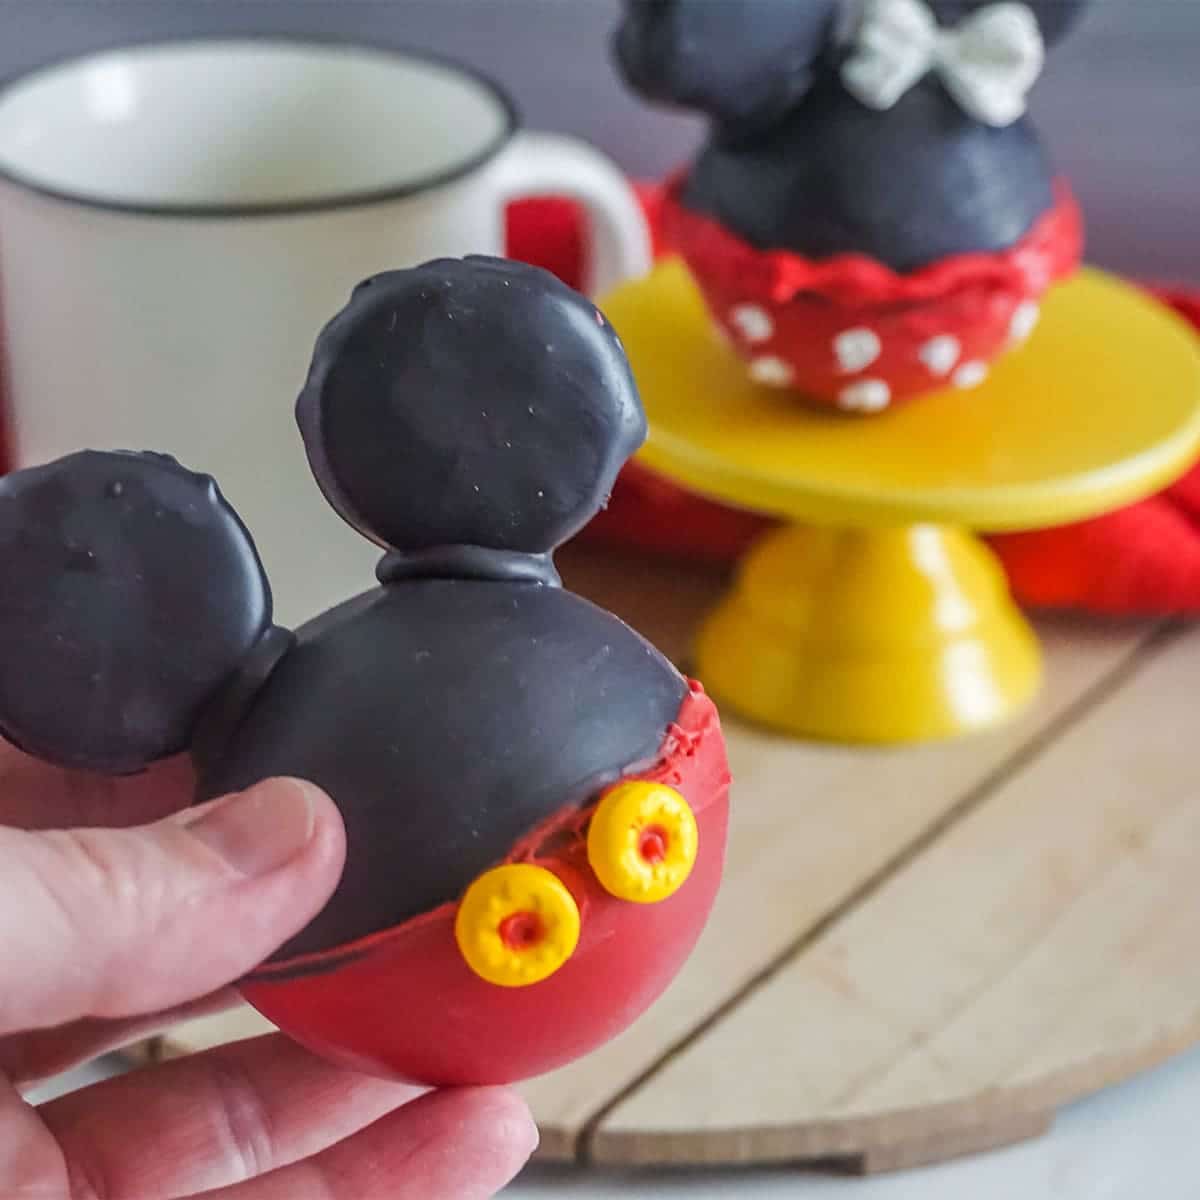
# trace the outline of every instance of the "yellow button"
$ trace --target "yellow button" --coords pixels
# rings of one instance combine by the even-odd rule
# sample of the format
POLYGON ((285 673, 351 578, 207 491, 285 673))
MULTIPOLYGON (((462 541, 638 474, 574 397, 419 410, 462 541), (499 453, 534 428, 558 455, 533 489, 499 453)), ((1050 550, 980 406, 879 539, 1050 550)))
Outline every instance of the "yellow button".
POLYGON ((459 906, 455 928, 456 941, 469 967, 485 981, 504 987, 523 987, 539 982, 557 971, 573 954, 580 935, 580 915, 574 897, 560 879, 549 870, 529 864, 509 864, 490 870, 471 883, 459 906))
POLYGON ((679 792, 663 784, 634 780, 617 784, 603 796, 590 823, 587 846, 589 861, 601 885, 614 897, 639 903, 655 903, 666 899, 679 889, 691 873, 698 851, 698 828, 690 806, 679 792))

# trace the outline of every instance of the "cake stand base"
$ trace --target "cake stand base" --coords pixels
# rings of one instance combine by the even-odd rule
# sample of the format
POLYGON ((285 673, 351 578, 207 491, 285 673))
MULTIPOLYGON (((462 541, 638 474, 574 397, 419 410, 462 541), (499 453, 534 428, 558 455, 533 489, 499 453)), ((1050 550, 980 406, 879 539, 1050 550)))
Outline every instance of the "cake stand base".
POLYGON ((988 728, 1010 718, 1035 696, 1041 677, 1041 656, 1034 633, 1011 601, 999 562, 977 537, 955 527, 922 525, 843 530, 793 525, 767 535, 745 560, 732 591, 702 627, 697 646, 697 673, 716 697, 743 716, 792 735, 849 742, 890 743, 937 739, 988 728))

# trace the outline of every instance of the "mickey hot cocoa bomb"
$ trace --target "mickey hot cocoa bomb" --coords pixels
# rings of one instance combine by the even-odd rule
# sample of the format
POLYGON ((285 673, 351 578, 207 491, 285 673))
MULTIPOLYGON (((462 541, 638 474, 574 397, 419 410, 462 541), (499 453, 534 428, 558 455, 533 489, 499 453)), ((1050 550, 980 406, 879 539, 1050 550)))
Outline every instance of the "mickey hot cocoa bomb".
POLYGON ((1027 94, 1043 69, 1046 48, 1065 34, 1087 0, 720 0, 625 0, 625 16, 614 41, 618 62, 629 84, 649 99, 697 109, 710 117, 711 133, 697 160, 671 180, 664 199, 661 236, 687 262, 716 321, 762 384, 796 389, 817 401, 849 412, 874 413, 924 392, 979 384, 995 358, 1031 335, 1043 293, 1078 265, 1082 236, 1080 214, 1065 179, 1056 178, 1025 108, 1027 94))
POLYGON ((346 520, 385 549, 376 586, 291 633, 273 626, 270 591, 250 536, 211 480, 157 454, 84 452, 0 479, 0 728, 17 745, 55 763, 119 774, 190 748, 205 799, 281 774, 309 778, 329 792, 343 813, 349 841, 344 875, 329 904, 241 986, 247 1000, 317 1053, 359 1069, 431 1084, 500 1083, 542 1072, 584 1054, 620 1031, 661 993, 693 947, 718 889, 726 835, 728 771, 717 715, 707 696, 624 623, 560 586, 551 554, 603 505, 620 466, 645 436, 644 416, 619 340, 599 310, 544 272, 497 259, 469 258, 380 275, 363 283, 320 336, 297 416, 322 491, 346 520))

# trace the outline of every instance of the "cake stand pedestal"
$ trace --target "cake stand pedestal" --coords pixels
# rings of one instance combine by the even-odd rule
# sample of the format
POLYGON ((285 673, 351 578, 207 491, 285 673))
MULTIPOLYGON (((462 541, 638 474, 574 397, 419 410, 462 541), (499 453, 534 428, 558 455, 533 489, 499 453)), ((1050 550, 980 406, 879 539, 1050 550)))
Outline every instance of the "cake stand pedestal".
POLYGON ((793 735, 840 741, 890 743, 948 737, 998 724, 1022 708, 1038 690, 1042 659, 1035 637, 1009 596, 1003 573, 976 533, 1028 530, 1082 520, 1131 502, 1164 486, 1189 466, 1200 449, 1200 360, 1194 334, 1181 320, 1134 288, 1099 272, 1086 270, 1048 296, 1038 331, 1026 346, 1000 360, 987 380, 972 391, 946 390, 880 416, 856 419, 808 407, 793 394, 753 384, 736 354, 716 336, 698 291, 680 262, 672 260, 607 297, 602 306, 625 342, 651 425, 643 462, 702 495, 791 522, 769 534, 748 554, 731 591, 703 625, 696 643, 695 671, 717 698, 745 716, 793 735))

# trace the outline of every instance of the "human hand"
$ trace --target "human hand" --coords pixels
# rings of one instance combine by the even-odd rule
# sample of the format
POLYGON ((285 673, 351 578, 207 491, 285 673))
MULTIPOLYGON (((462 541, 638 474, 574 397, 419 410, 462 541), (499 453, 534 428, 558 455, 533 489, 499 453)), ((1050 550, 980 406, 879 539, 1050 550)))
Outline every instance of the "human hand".
POLYGON ((204 1193, 207 1200, 443 1200, 491 1196, 518 1171, 536 1144, 536 1132, 523 1102, 503 1088, 459 1089, 428 1093, 332 1067, 280 1035, 261 1037, 110 1079, 34 1109, 17 1090, 97 1054, 237 1001, 229 983, 260 962, 315 915, 336 886, 344 858, 344 832, 336 808, 324 794, 297 781, 273 780, 240 795, 188 809, 192 780, 185 760, 172 760, 139 777, 111 780, 47 767, 0 744, 0 1194, 38 1200, 164 1200, 204 1193))

